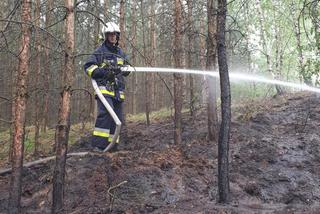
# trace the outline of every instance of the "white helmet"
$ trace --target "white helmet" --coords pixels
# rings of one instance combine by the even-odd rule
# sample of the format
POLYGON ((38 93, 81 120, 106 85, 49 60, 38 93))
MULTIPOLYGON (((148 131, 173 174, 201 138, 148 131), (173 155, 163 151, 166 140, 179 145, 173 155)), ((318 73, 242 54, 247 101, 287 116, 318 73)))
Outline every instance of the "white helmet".
POLYGON ((102 34, 111 33, 119 33, 120 35, 120 29, 118 25, 113 22, 109 22, 105 24, 102 28, 102 34))

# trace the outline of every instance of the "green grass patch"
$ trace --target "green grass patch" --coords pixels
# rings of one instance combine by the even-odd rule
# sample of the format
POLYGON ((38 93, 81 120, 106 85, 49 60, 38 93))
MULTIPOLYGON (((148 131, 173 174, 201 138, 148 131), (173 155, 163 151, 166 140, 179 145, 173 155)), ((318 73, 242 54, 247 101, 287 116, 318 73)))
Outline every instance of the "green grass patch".
MULTIPOLYGON (((39 151, 41 156, 47 156, 53 154, 53 148, 55 141, 55 129, 47 129, 46 132, 40 132, 39 140, 40 144, 39 147, 39 151)), ((75 124, 70 127, 69 138, 69 146, 74 144, 83 136, 90 133, 93 128, 93 123, 86 123, 84 124, 75 124)), ((34 126, 30 126, 25 128, 24 155, 26 160, 31 160, 35 158, 33 154, 34 152, 34 142, 35 130, 34 126)), ((8 156, 10 148, 10 130, 6 130, 8 131, 0 132, 0 166, 8 164, 8 156)))
MULTIPOLYGON (((154 111, 150 113, 150 120, 156 121, 170 117, 174 115, 174 109, 168 108, 163 108, 157 111, 154 111)), ((143 113, 133 114, 127 114, 127 118, 126 116, 127 121, 132 122, 137 122, 146 121, 146 114, 144 111, 143 113)), ((182 109, 182 113, 185 113, 189 111, 188 109, 182 109)))

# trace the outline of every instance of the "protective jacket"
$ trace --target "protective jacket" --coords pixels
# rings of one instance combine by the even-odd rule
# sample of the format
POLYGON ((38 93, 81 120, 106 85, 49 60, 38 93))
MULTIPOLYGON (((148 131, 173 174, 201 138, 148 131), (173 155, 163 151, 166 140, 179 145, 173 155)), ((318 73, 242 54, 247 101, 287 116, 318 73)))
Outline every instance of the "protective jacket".
MULTIPOLYGON (((126 64, 127 57, 119 47, 110 44, 105 41, 101 46, 97 48, 84 65, 84 69, 88 76, 95 79, 98 84, 99 88, 101 92, 104 96, 117 115, 119 119, 123 122, 123 101, 125 97, 124 93, 125 85, 124 76, 126 76, 130 73, 122 73, 114 74, 115 68, 126 64)), ((92 138, 92 143, 93 147, 96 147, 101 150, 105 149, 108 145, 113 140, 113 136, 115 132, 115 123, 109 113, 100 100, 97 98, 98 115, 97 116, 92 138)), ((119 139, 117 139, 116 143, 119 143, 119 139)))
POLYGON ((104 42, 101 46, 97 48, 87 61, 84 66, 85 71, 89 77, 94 78, 97 82, 102 93, 103 94, 116 99, 116 100, 123 101, 125 97, 124 93, 125 85, 124 76, 128 75, 128 73, 125 74, 121 73, 114 75, 111 74, 113 68, 125 65, 127 62, 127 57, 121 49, 117 46, 113 46, 107 42, 104 42))

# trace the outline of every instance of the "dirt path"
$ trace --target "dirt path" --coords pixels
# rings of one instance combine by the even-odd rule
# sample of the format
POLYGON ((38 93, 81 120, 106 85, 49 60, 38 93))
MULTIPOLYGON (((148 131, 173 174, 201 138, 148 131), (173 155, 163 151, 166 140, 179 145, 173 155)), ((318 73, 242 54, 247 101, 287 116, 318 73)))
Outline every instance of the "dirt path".
MULTIPOLYGON (((183 144, 181 148, 175 146, 172 141, 173 131, 173 126, 170 119, 154 123, 147 131, 144 124, 128 124, 128 136, 121 145, 120 152, 107 155, 79 157, 69 158, 67 166, 66 213, 319 213, 320 207, 320 136, 319 132, 320 114, 320 99, 308 94, 300 94, 294 96, 267 101, 259 106, 257 111, 248 114, 248 106, 233 121, 232 136, 230 148, 231 158, 231 169, 230 173, 232 201, 229 205, 223 206, 216 203, 217 183, 217 149, 215 144, 206 142, 206 122, 204 113, 200 113, 196 122, 185 116, 183 123, 183 144)), ((22 202, 25 213, 50 213, 53 162, 47 164, 25 169, 23 181, 23 195, 22 202)), ((0 181, 0 210, 4 212, 7 205, 9 176, 1 176, 0 181)), ((85 151, 86 139, 82 139, 77 148, 72 148, 71 151, 85 151)))

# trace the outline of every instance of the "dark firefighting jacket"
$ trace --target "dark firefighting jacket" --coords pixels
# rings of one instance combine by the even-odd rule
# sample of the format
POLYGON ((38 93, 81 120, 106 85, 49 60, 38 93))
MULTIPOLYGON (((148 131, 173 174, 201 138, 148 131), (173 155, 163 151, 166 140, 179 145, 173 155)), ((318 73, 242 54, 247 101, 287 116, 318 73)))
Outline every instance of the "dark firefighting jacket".
POLYGON ((124 76, 128 76, 128 73, 121 73, 114 75, 111 73, 113 68, 122 66, 126 65, 127 57, 125 53, 117 46, 113 46, 105 41, 101 46, 96 49, 85 64, 84 69, 87 75, 92 78, 96 80, 100 90, 104 95, 115 98, 116 100, 123 101, 125 97, 124 93, 125 87, 125 83, 124 76))

